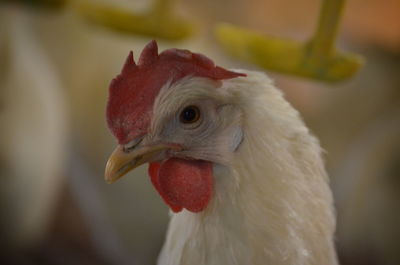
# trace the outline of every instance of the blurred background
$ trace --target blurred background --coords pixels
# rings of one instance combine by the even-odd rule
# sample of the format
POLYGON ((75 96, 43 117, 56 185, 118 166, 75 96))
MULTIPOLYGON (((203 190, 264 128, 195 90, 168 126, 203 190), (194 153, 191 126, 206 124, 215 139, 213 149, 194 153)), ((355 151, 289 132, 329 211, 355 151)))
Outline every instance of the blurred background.
POLYGON ((150 39, 157 39, 161 50, 173 47, 185 48, 205 54, 223 67, 253 69, 267 72, 285 93, 287 98, 299 111, 326 151, 325 157, 336 202, 338 222, 336 243, 342 265, 400 265, 400 8, 400 0, 348 0, 341 22, 337 43, 338 48, 362 55, 366 63, 352 79, 331 84, 270 71, 229 56, 217 42, 213 32, 216 23, 226 22, 285 38, 290 38, 304 43, 316 29, 321 0, 193 0, 179 1, 115 0, 41 0, 1 0, 0 6, 0 248, 0 264, 88 265, 93 264, 121 265, 130 264, 154 264, 163 242, 168 221, 168 210, 151 184, 144 166, 111 186, 102 179, 105 164, 116 143, 106 126, 104 116, 108 84, 118 74, 129 51, 133 49, 136 59, 144 46, 150 39))

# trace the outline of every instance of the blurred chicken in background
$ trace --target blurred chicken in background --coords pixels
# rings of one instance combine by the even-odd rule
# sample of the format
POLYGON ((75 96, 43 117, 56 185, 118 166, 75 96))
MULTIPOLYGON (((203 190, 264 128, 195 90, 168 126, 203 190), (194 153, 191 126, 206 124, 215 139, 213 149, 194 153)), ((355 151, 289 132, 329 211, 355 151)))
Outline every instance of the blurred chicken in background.
MULTIPOLYGON (((109 80, 120 71, 120 65, 129 50, 140 51, 150 38, 120 33, 106 27, 89 24, 69 4, 63 9, 49 10, 27 7, 21 4, 1 4, 0 10, 0 120, 2 124, 0 150, 2 231, 3 245, 10 246, 12 241, 28 247, 1 254, 0 264, 154 264, 163 240, 168 219, 167 208, 161 203, 148 178, 130 176, 111 186, 103 183, 104 164, 115 143, 106 128, 104 113, 109 80)), ((400 213, 399 194, 399 115, 400 86, 399 69, 400 37, 399 4, 397 0, 371 1, 351 0, 346 8, 339 45, 365 55, 367 63, 355 79, 334 86, 272 73, 277 85, 285 89, 286 98, 299 110, 327 153, 326 158, 337 203, 338 221, 338 246, 342 264, 363 265, 400 264, 398 223, 400 213)), ((229 22, 281 36, 304 40, 309 36, 317 20, 320 0, 285 1, 273 0, 241 0, 197 1, 180 1, 175 7, 178 14, 196 21, 199 30, 192 37, 179 42, 159 41, 160 51, 173 46, 207 54, 222 66, 233 68, 259 69, 254 66, 229 57, 218 46, 211 33, 216 22, 229 22)), ((93 1, 106 2, 140 11, 151 1, 93 1)), ((130 174, 145 175, 144 169, 130 174)))
POLYGON ((42 240, 63 182, 63 171, 65 153, 68 121, 65 106, 65 94, 57 70, 48 57, 39 40, 32 31, 30 18, 17 10, 9 10, 9 13, 4 10, 0 10, 2 36, 1 41, 1 102, 0 121, 2 125, 1 136, 1 178, 2 182, 0 197, 2 222, 1 233, 8 241, 19 245, 34 244, 42 240))

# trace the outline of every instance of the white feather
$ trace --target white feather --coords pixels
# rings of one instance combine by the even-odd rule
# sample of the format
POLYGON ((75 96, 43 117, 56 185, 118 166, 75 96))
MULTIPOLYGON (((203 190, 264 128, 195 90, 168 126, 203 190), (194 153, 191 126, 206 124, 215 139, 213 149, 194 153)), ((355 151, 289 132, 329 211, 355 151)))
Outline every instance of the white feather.
MULTIPOLYGON (((241 121, 243 140, 226 165, 215 164, 213 173, 215 181, 213 197, 206 210, 200 213, 192 213, 185 210, 172 216, 165 244, 159 258, 158 265, 241 265, 245 264, 264 265, 335 265, 337 262, 333 239, 335 223, 331 192, 328 185, 328 178, 324 167, 318 140, 312 136, 298 114, 283 97, 282 93, 276 89, 268 77, 261 73, 239 70, 248 76, 223 81, 221 86, 207 92, 238 107, 242 113, 241 121)), ((195 93, 198 97, 210 83, 204 79, 193 79, 182 83, 193 82, 192 90, 196 90, 193 86, 202 87, 195 93)), ((155 105, 160 104, 166 93, 170 95, 175 88, 183 85, 181 83, 162 91, 155 105)), ((158 110, 156 106, 155 117, 158 110)))

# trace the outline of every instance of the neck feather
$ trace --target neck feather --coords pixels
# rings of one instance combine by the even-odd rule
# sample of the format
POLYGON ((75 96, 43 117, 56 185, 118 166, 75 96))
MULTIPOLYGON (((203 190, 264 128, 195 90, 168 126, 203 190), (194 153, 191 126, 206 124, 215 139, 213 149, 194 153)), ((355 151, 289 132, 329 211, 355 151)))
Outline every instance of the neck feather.
POLYGON ((333 236, 335 225, 332 203, 332 198, 320 153, 319 143, 308 131, 298 114, 283 98, 282 93, 273 87, 265 75, 247 72, 248 78, 228 81, 224 84, 229 86, 233 94, 237 93, 238 103, 244 111, 244 140, 234 155, 230 166, 214 165, 215 193, 207 209, 197 214, 185 211, 172 216, 165 245, 159 259, 159 265, 194 264, 220 265, 229 264, 277 264, 332 265, 337 264, 333 241, 333 236), (242 89, 245 84, 247 93, 242 89))

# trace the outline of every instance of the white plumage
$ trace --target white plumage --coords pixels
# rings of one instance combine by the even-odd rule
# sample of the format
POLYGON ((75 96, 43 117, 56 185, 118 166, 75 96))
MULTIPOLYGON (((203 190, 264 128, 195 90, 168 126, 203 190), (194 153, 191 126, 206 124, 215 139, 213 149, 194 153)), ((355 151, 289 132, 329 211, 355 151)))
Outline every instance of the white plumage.
POLYGON ((59 77, 45 49, 42 41, 35 36, 34 17, 29 10, 15 8, 1 7, 0 12, 0 32, 4 31, 4 35, 0 34, 1 42, 4 46, 0 46, 1 67, 0 72, 6 74, 0 77, 0 91, 1 103, 0 118, 2 126, 1 131, 0 153, 1 163, 0 168, 2 183, 0 189, 0 208, 2 219, 1 236, 8 245, 25 246, 33 245, 43 239, 46 234, 59 191, 63 182, 63 174, 64 150, 67 137, 67 117, 65 110, 63 88, 59 77))
MULTIPOLYGON (((201 78, 187 78, 169 87, 164 87, 159 94, 154 107, 154 117, 164 117, 170 108, 188 99, 214 99, 234 108, 220 115, 225 115, 220 123, 231 122, 236 112, 240 112, 230 128, 235 128, 235 123, 239 122, 243 132, 243 139, 238 148, 229 155, 224 155, 220 163, 214 163, 213 173, 215 180, 213 196, 207 208, 199 213, 193 213, 186 210, 176 214, 172 214, 165 244, 158 260, 158 265, 184 265, 188 264, 209 265, 245 264, 264 265, 333 265, 337 264, 333 238, 335 227, 335 221, 332 198, 318 140, 312 136, 297 112, 284 98, 281 91, 276 88, 268 77, 262 73, 239 70, 248 76, 223 81, 217 89, 208 80, 201 78)), ((152 125, 155 129, 160 121, 155 118, 152 125)), ((218 146, 218 150, 229 152, 229 148, 218 146)), ((205 149, 203 155, 210 155, 205 149)), ((197 158, 203 158, 197 152, 197 158)), ((224 135, 230 134, 225 130, 224 135)))
POLYGON ((108 160, 105 174, 107 182, 113 182, 140 165, 149 162, 149 174, 154 187, 173 211, 165 243, 158 261, 158 265, 263 265, 337 265, 333 239, 335 224, 332 198, 318 140, 312 136, 300 117, 266 75, 262 73, 239 70, 229 71, 217 66, 207 57, 186 50, 170 49, 158 54, 156 41, 152 41, 144 48, 137 64, 130 53, 119 76, 111 82, 106 114, 108 126, 120 143, 108 160))

